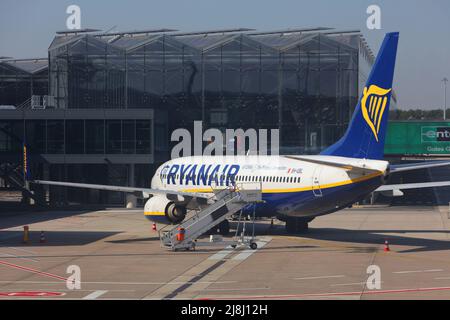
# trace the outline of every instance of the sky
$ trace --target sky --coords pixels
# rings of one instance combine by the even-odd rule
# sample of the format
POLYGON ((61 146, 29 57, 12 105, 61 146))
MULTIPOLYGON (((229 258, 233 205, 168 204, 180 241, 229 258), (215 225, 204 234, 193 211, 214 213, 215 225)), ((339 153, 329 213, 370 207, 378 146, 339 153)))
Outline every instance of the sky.
MULTIPOLYGON (((65 30, 67 17, 66 8, 73 3, 81 7, 81 27, 105 30, 123 31, 149 29, 166 27, 186 31, 245 27, 260 30, 276 30, 280 29, 324 26, 343 30, 360 29, 372 50, 376 53, 386 32, 399 31, 400 37, 394 85, 398 98, 398 107, 402 109, 417 108, 434 109, 444 107, 444 86, 441 80, 445 77, 450 78, 450 0, 254 0, 95 0, 0 0, 0 56, 10 56, 16 58, 46 57, 48 47, 54 36, 56 31, 65 30), (368 5, 377 4, 381 9, 381 30, 369 30, 366 25, 368 5)), ((450 107, 450 86, 447 100, 450 107)))

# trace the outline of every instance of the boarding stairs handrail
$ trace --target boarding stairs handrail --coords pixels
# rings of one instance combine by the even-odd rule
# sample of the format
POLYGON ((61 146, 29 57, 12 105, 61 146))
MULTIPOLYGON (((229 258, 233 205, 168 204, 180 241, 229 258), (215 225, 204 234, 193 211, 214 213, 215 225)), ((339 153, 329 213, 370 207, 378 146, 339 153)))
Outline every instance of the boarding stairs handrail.
MULTIPOLYGON (((235 185, 224 189, 222 189, 215 194, 216 202, 204 208, 188 219, 178 225, 167 231, 160 230, 160 238, 163 246, 169 247, 174 250, 183 248, 188 249, 193 248, 195 244, 194 241, 203 234, 252 202, 247 200, 243 196, 244 190, 238 190, 235 185), (184 240, 180 241, 177 240, 177 235, 181 227, 185 232, 184 240)), ((262 190, 256 190, 260 193, 262 190)), ((250 192, 255 192, 255 189, 250 192)))
POLYGON ((23 102, 21 103, 17 106, 16 105, 16 109, 30 109, 31 105, 31 101, 32 99, 31 97, 29 98, 23 102))

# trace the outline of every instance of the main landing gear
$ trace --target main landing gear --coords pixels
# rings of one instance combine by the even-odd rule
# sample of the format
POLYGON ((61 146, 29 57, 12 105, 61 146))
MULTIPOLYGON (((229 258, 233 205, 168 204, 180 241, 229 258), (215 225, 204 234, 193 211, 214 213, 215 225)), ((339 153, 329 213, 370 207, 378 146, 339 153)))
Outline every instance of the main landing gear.
POLYGON ((286 223, 285 226, 287 232, 293 234, 304 233, 308 231, 308 223, 312 221, 314 219, 312 218, 303 218, 293 217, 284 218, 286 223))

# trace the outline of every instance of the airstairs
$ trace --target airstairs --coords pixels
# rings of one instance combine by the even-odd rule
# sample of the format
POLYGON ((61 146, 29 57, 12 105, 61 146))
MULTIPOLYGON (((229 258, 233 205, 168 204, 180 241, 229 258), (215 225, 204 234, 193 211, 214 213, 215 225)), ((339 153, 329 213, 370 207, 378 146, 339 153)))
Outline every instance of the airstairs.
POLYGON ((214 227, 232 215, 245 207, 262 201, 261 193, 261 189, 259 185, 253 184, 253 186, 246 185, 234 186, 219 190, 213 190, 214 194, 212 198, 213 203, 197 211, 191 216, 180 224, 175 226, 172 225, 162 229, 159 232, 162 246, 176 251, 182 249, 188 250, 195 249, 197 239, 214 227), (184 235, 180 238, 180 231, 184 235), (163 230, 169 228, 171 230, 163 230))
POLYGON ((3 190, 20 191, 22 192, 22 202, 25 198, 29 198, 34 200, 36 204, 40 205, 44 205, 42 199, 38 197, 26 187, 27 182, 25 180, 22 173, 21 173, 23 169, 21 165, 6 163, 0 163, 0 178, 2 181, 2 185, 8 185, 4 188, 0 188, 3 190))

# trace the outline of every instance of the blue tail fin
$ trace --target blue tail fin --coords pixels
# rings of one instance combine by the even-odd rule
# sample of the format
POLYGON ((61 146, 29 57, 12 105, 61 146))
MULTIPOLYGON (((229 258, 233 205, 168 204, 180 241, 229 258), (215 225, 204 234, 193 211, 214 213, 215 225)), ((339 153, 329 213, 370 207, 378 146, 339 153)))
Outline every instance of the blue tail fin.
POLYGON ((376 159, 382 159, 384 155, 384 147, 389 111, 390 100, 392 92, 392 86, 399 33, 388 33, 385 37, 359 102, 355 109, 352 119, 344 136, 337 142, 322 152, 321 155, 328 155, 357 158, 376 159))

